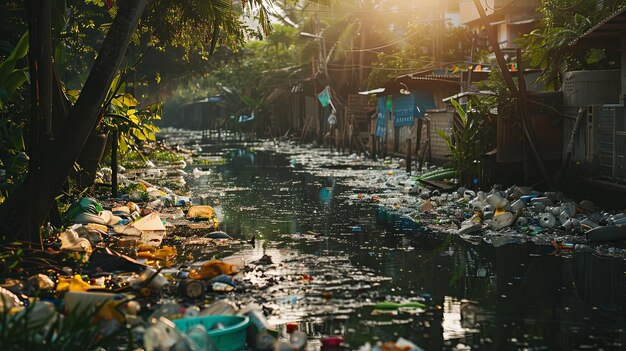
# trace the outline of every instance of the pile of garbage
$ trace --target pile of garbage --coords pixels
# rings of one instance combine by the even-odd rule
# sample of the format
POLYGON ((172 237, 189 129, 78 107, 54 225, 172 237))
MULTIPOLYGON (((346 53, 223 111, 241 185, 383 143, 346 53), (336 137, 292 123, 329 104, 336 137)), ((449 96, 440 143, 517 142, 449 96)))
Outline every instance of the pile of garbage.
POLYGON ((268 141, 258 148, 289 155, 291 167, 323 177, 327 176, 361 190, 358 194, 350 195, 350 203, 383 206, 433 229, 453 233, 473 242, 480 239, 493 244, 530 241, 540 244, 553 245, 555 249, 568 251, 579 250, 593 251, 597 254, 626 257, 626 251, 619 242, 626 240, 626 211, 605 211, 588 200, 576 201, 559 192, 541 192, 530 187, 516 186, 504 189, 497 185, 491 191, 479 191, 463 188, 454 188, 454 170, 426 165, 425 171, 410 175, 404 172, 404 159, 388 157, 375 162, 362 155, 343 156, 325 149, 315 149, 293 143, 268 141), (436 183, 423 181, 432 175, 436 183))

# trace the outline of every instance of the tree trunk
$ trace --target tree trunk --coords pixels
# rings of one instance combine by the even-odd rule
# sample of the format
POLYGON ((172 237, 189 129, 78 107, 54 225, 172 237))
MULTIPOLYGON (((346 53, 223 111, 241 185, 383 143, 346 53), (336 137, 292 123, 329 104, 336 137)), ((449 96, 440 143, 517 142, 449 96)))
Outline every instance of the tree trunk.
POLYGON ((42 226, 56 197, 70 173, 81 150, 98 119, 98 115, 108 90, 123 58, 131 36, 146 5, 146 0, 128 0, 119 2, 120 8, 108 32, 80 95, 58 134, 53 140, 38 140, 39 145, 30 145, 36 149, 40 148, 42 156, 35 169, 30 169, 25 180, 7 200, 0 210, 0 219, 6 227, 8 236, 16 239, 31 240, 38 237, 38 233, 32 233, 42 226))

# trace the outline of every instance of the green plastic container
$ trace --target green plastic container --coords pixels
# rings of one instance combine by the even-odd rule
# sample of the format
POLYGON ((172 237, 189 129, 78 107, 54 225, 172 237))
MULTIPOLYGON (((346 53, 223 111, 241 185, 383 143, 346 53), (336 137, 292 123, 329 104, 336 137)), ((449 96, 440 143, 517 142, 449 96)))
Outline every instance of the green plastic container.
POLYGON ((202 317, 196 317, 173 320, 173 322, 179 330, 185 332, 190 328, 201 323, 206 328, 212 341, 219 351, 230 351, 247 350, 246 344, 247 330, 250 321, 247 316, 206 316, 202 317), (216 323, 220 323, 224 325, 225 329, 214 330, 210 330, 216 323))

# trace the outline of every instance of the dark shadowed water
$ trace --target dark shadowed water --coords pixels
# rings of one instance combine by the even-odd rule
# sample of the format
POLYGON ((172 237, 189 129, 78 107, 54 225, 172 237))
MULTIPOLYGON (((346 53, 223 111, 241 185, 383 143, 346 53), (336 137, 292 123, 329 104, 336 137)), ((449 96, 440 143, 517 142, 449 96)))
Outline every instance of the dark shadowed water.
MULTIPOLYGON (((264 252, 272 256, 274 265, 247 272, 247 277, 260 287, 253 300, 272 311, 270 321, 274 323, 299 322, 300 328, 316 338, 331 335, 343 335, 349 349, 355 349, 367 342, 393 340, 402 335, 427 350, 626 350, 626 266, 623 259, 604 258, 581 252, 564 257, 550 247, 531 244, 512 244, 495 247, 484 243, 472 244, 450 235, 430 231, 408 219, 393 214, 379 207, 352 203, 350 197, 364 190, 350 188, 349 179, 322 178, 292 169, 284 156, 243 150, 229 151, 225 165, 211 167, 213 174, 200 176, 189 181, 195 194, 208 194, 220 202, 215 207, 222 219, 221 228, 236 238, 256 238, 256 246, 246 245, 232 252, 250 262, 259 259, 264 252), (373 304, 382 300, 411 301, 427 299, 428 309, 405 309, 394 315, 372 315, 373 304)), ((216 253, 198 251, 197 258, 205 260, 216 253)))

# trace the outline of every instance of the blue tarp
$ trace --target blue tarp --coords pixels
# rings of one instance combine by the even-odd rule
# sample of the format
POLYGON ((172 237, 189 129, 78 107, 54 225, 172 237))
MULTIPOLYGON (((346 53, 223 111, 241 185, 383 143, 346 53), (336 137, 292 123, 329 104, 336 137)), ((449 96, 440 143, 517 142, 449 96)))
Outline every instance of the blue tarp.
POLYGON ((394 95, 394 127, 405 126, 409 126, 413 125, 415 116, 417 112, 416 106, 414 102, 415 101, 413 95, 394 95))
POLYGON ((413 91, 412 94, 414 97, 417 110, 417 114, 416 117, 423 118, 427 109, 435 109, 436 107, 432 93, 428 93, 413 91))
POLYGON ((410 95, 394 95, 394 127, 405 126, 411 126, 414 122, 414 118, 423 118, 427 109, 431 109, 436 107, 433 98, 431 94, 414 91, 412 91, 410 95))
POLYGON ((378 99, 377 117, 376 134, 374 134, 378 137, 384 137, 386 130, 386 117, 388 109, 387 104, 387 97, 379 96, 378 99))

